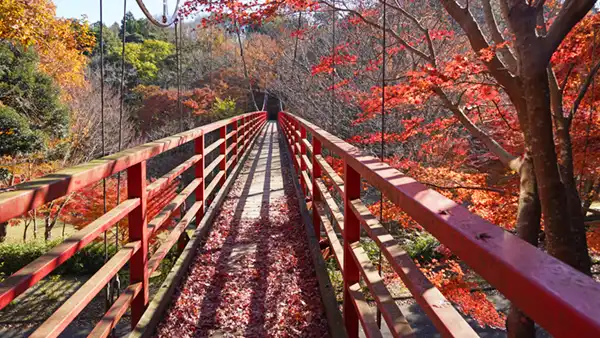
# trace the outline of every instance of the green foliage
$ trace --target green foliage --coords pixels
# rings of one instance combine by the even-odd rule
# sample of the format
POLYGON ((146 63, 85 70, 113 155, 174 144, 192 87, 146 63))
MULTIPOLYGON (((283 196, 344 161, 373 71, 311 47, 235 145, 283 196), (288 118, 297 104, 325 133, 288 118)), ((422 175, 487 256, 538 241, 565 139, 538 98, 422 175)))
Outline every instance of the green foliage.
POLYGON ((160 64, 167 59, 170 55, 174 53, 174 46, 167 42, 156 40, 146 40, 142 43, 130 43, 126 45, 126 61, 134 67, 140 79, 144 83, 150 83, 155 80, 160 67, 160 64))
POLYGON ((369 238, 361 238, 360 242, 363 249, 366 253, 372 263, 376 265, 379 263, 379 248, 377 245, 377 243, 369 238))
MULTIPOLYGON (((104 25, 103 27, 103 39, 105 54, 107 56, 115 54, 120 54, 121 48, 121 42, 119 38, 118 34, 115 30, 104 25)), ((98 22, 90 26, 90 29, 95 38, 98 43, 94 46, 92 54, 95 55, 99 55, 100 51, 100 23, 98 22)))
MULTIPOLYGON (((158 28, 153 25, 145 18, 136 19, 132 13, 128 12, 125 17, 126 27, 126 42, 137 42, 142 43, 143 41, 148 39, 153 40, 167 40, 168 32, 169 30, 158 28)), ((121 24, 119 30, 119 37, 122 38, 123 34, 123 20, 121 20, 121 24)))
POLYGON ((42 133, 32 131, 26 119, 20 115, 13 109, 9 107, 0 105, 0 155, 9 155, 14 156, 21 153, 28 153, 41 149, 44 143, 44 138, 42 133))
MULTIPOLYGON (((36 241, 24 243, 4 243, 0 244, 0 255, 3 261, 0 267, 0 275, 8 276, 47 252, 52 248, 60 243, 62 239, 49 242, 36 241)), ((81 250, 55 270, 55 273, 66 275, 85 275, 95 273, 104 263, 104 248, 102 243, 91 243, 81 250)), ((108 251, 110 256, 116 251, 114 246, 109 246, 108 251)))
POLYGON ((415 259, 421 263, 428 263, 435 259, 440 259, 443 255, 437 250, 440 245, 439 241, 434 237, 430 234, 426 232, 421 232, 411 238, 405 240, 404 248, 413 259, 415 259))
MULTIPOLYGON (((43 288, 42 291, 48 300, 55 301, 59 301, 63 295, 62 289, 61 291, 60 288, 43 288)), ((48 277, 48 283, 51 285, 58 285, 58 284, 61 280, 61 276, 60 274, 56 274, 48 277)))
POLYGON ((222 99, 217 97, 212 107, 211 112, 214 116, 220 119, 231 117, 236 115, 240 113, 238 109, 237 110, 237 105, 235 100, 230 98, 222 99))
POLYGON ((17 149, 3 149, 0 153, 11 153, 32 151, 45 137, 61 138, 67 136, 69 123, 69 112, 65 105, 60 102, 60 90, 49 76, 38 70, 38 58, 33 48, 26 49, 7 43, 0 43, 0 101, 3 106, 1 120, 4 128, 16 128, 17 135, 13 138, 4 139, 4 146, 15 146, 17 149), (21 142, 34 140, 38 140, 37 145, 26 146, 21 142))
POLYGON ((334 257, 331 257, 325 261, 327 270, 334 292, 336 296, 336 300, 339 302, 343 302, 343 294, 344 286, 343 277, 339 269, 338 270, 337 262, 334 257))

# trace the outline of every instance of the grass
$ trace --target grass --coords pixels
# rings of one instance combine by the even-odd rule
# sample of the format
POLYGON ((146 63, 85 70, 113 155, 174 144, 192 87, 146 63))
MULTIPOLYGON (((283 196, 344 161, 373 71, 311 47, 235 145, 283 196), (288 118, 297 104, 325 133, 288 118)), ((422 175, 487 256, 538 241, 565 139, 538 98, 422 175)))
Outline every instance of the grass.
MULTIPOLYGON (((18 224, 14 225, 9 225, 7 229, 7 236, 5 240, 6 243, 23 243, 23 234, 25 227, 25 221, 20 220, 18 224)), ((58 222, 51 232, 52 239, 55 239, 63 237, 63 222, 58 222)), ((44 240, 44 219, 39 218, 41 219, 37 219, 38 227, 37 236, 37 240, 42 241, 44 240)), ((71 224, 66 224, 64 234, 66 238, 71 235, 77 231, 71 224)), ((27 242, 34 241, 33 225, 31 223, 27 230, 27 242)))

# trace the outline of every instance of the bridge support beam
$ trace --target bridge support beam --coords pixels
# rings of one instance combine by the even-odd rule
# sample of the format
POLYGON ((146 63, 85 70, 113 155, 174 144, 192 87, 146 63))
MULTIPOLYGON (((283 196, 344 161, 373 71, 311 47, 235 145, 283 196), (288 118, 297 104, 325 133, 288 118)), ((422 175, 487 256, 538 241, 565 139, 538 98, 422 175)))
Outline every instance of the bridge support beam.
POLYGON ((219 184, 221 187, 225 182, 227 174, 227 169, 226 165, 227 161, 227 125, 225 125, 220 128, 219 134, 220 132, 220 137, 223 141, 221 145, 220 146, 220 154, 223 156, 219 165, 220 170, 223 171, 224 175, 223 175, 219 184))
POLYGON ((303 126, 299 126, 300 128, 300 137, 298 141, 300 145, 300 161, 301 165, 299 174, 299 178, 303 190, 304 196, 308 196, 308 185, 309 183, 304 181, 302 175, 303 177, 303 173, 307 168, 307 164, 305 161, 305 156, 307 153, 307 149, 304 141, 307 137, 307 133, 305 128, 303 126))
POLYGON ((128 218, 129 242, 141 241, 141 248, 133 255, 130 261, 130 285, 137 283, 142 283, 142 290, 137 296, 133 298, 131 305, 131 327, 134 328, 142 316, 149 301, 148 249, 148 243, 149 235, 147 225, 147 214, 146 161, 143 161, 127 169, 127 190, 129 199, 136 198, 140 198, 140 205, 130 212, 128 218))
POLYGON ((313 171, 312 176, 313 206, 312 210, 313 222, 314 229, 317 240, 320 241, 321 237, 321 221, 320 216, 316 207, 317 203, 321 201, 321 197, 318 188, 317 179, 321 178, 322 173, 320 164, 319 164, 317 159, 317 155, 321 155, 322 149, 321 142, 317 138, 313 136, 312 139, 312 145, 313 149, 312 154, 312 165, 313 171))
POLYGON ((234 147, 232 151, 233 152, 232 156, 235 158, 232 165, 233 167, 238 163, 239 157, 238 159, 238 154, 240 154, 239 149, 238 135, 238 130, 240 122, 239 118, 233 123, 233 130, 235 133, 232 137, 232 141, 235 146, 234 147))
POLYGON ((355 260, 352 257, 352 244, 360 241, 360 221, 356 215, 352 210, 351 201, 360 198, 361 186, 361 178, 359 173, 354 169, 344 160, 344 184, 345 188, 344 199, 344 247, 343 276, 344 280, 343 315, 346 328, 349 338, 357 338, 359 330, 359 318, 358 313, 353 303, 352 297, 350 293, 350 287, 359 282, 360 277, 358 267, 355 260))
POLYGON ((204 148, 204 140, 205 136, 204 133, 195 139, 195 154, 201 155, 201 159, 196 163, 195 168, 195 177, 202 180, 195 192, 195 198, 196 202, 201 201, 202 205, 199 209, 196 215, 196 224, 199 225, 202 218, 204 214, 205 206, 205 188, 204 171, 205 167, 204 148))

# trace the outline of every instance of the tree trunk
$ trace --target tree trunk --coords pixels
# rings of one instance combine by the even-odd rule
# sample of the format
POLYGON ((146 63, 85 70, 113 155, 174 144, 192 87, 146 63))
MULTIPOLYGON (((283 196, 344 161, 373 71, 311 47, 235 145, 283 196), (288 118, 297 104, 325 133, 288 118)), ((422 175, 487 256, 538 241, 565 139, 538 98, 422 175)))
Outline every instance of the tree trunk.
POLYGON ((557 138, 559 146, 560 161, 559 166, 560 176, 565 188, 565 194, 567 201, 567 208, 570 218, 571 231, 573 236, 573 242, 577 263, 579 270, 591 276, 591 261, 588 252, 585 223, 585 216, 582 209, 582 203, 577 190, 577 186, 574 173, 572 151, 572 144, 568 125, 563 121, 557 121, 556 126, 557 138))
POLYGON ((27 239, 27 231, 31 223, 31 221, 27 221, 27 219, 24 223, 23 238, 23 243, 26 243, 27 239))
POLYGON ((578 241, 572 229, 578 229, 583 226, 581 214, 572 214, 568 204, 573 198, 567 198, 568 192, 559 172, 552 119, 550 99, 550 89, 547 69, 549 61, 549 47, 543 39, 537 35, 537 8, 532 7, 523 2, 516 1, 511 4, 509 18, 515 38, 515 48, 518 54, 519 69, 522 86, 522 93, 526 103, 526 108, 529 136, 526 140, 526 148, 531 150, 538 190, 544 221, 546 240, 546 248, 549 254, 585 273, 589 273, 590 267, 586 243, 578 241))
POLYGON ((2 243, 5 241, 7 234, 8 222, 2 222, 4 223, 0 223, 0 243, 2 243))
MULTIPOLYGON (((519 206, 518 207, 516 224, 517 234, 520 238, 537 247, 538 243, 538 238, 541 227, 540 223, 541 215, 541 210, 537 188, 532 158, 526 151, 519 171, 520 177, 519 206)), ((514 338, 535 337, 535 327, 534 322, 519 309, 512 304, 510 310, 506 323, 508 337, 514 338)))
POLYGON ((46 242, 50 241, 52 238, 52 232, 51 234, 52 228, 52 224, 48 218, 46 218, 45 221, 44 238, 46 242))
MULTIPOLYGON (((547 250, 550 254, 581 271, 589 274, 590 264, 586 243, 576 239, 576 234, 571 230, 584 227, 580 211, 573 215, 568 203, 574 201, 562 180, 557 166, 558 162, 555 150, 553 130, 549 100, 549 90, 546 69, 525 61, 523 72, 524 93, 528 104, 528 116, 530 124, 532 154, 542 209, 544 216, 547 245, 547 250)), ((530 50, 530 57, 522 59, 536 60, 534 48, 524 48, 530 50)))
POLYGON ((33 234, 34 240, 37 239, 37 234, 38 230, 37 223, 37 214, 36 210, 33 210, 33 234))

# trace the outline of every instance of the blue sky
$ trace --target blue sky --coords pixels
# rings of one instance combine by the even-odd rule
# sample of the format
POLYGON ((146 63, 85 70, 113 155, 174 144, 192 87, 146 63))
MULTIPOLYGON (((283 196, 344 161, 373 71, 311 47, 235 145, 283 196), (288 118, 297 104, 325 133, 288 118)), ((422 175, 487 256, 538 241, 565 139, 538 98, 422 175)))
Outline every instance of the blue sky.
MULTIPOLYGON (((57 7, 57 15, 61 17, 76 18, 80 18, 86 14, 90 23, 99 21, 99 0, 54 0, 57 7)), ((107 26, 115 22, 119 22, 122 18, 123 0, 103 0, 103 16, 107 26)), ((151 13, 162 15, 162 0, 144 0, 144 2, 151 13)), ((127 4, 128 10, 132 12, 137 19, 144 15, 139 8, 135 0, 127 0, 127 4)), ((169 10, 172 13, 177 0, 168 0, 169 10)))

